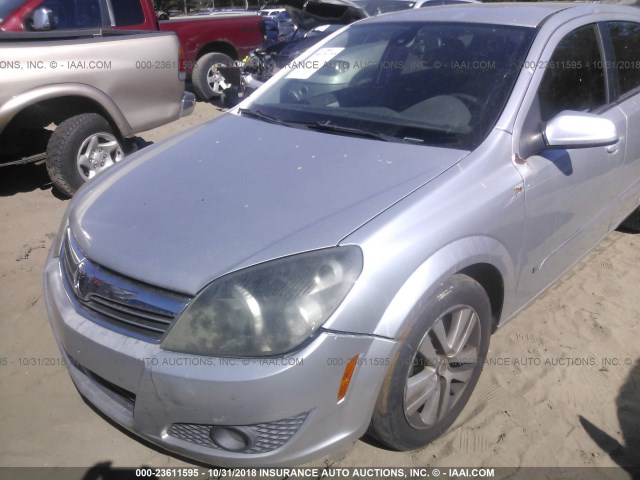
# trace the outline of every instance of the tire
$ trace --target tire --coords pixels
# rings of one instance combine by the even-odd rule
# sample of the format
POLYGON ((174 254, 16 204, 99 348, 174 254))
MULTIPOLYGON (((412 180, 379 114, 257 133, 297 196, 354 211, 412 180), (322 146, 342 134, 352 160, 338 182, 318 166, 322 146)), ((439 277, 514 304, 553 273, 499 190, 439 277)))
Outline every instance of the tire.
POLYGON ((458 274, 453 276, 432 296, 420 300, 412 310, 399 352, 394 358, 385 379, 374 410, 369 433, 391 448, 402 451, 423 447, 446 431, 453 423, 468 401, 479 379, 488 350, 492 324, 490 303, 486 293, 479 283, 467 276, 458 274), (461 328, 459 335, 454 334, 456 325, 461 328))
POLYGON ((620 225, 625 229, 636 233, 640 232, 640 207, 631 213, 620 225))
POLYGON ((192 73, 192 83, 196 95, 200 100, 207 101, 220 98, 224 89, 220 82, 222 78, 216 67, 220 65, 232 66, 233 60, 228 56, 221 53, 208 53, 198 59, 192 73))
POLYGON ((111 127, 105 118, 95 113, 85 113, 70 118, 62 122, 52 134, 47 146, 47 158, 46 163, 49 176, 56 188, 65 195, 70 197, 87 181, 102 171, 123 159, 125 154, 121 141, 115 136, 111 127))

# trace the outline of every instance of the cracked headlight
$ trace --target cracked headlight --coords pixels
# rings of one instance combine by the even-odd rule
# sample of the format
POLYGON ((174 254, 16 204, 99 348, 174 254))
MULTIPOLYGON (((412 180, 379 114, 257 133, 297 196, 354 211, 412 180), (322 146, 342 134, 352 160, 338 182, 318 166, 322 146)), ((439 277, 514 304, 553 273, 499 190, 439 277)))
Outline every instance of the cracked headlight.
POLYGON ((229 274, 214 281, 202 290, 179 317, 162 344, 163 349, 191 354, 215 356, 251 357, 282 354, 290 351, 308 339, 331 315, 345 298, 362 270, 362 253, 358 247, 347 246, 333 248, 295 255, 257 265, 229 274))

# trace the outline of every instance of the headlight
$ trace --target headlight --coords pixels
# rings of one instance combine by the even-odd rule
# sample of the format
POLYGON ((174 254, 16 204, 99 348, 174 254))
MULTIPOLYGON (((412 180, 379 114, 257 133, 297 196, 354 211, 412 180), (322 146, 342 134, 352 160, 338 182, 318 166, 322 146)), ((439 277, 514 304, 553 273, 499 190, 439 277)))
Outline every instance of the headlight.
POLYGON ((162 344, 163 349, 199 355, 245 357, 266 356, 286 353, 305 341, 326 321, 344 299, 362 270, 362 253, 358 247, 349 246, 334 248, 296 255, 268 262, 227 275, 216 280, 202 290, 179 317, 162 344))

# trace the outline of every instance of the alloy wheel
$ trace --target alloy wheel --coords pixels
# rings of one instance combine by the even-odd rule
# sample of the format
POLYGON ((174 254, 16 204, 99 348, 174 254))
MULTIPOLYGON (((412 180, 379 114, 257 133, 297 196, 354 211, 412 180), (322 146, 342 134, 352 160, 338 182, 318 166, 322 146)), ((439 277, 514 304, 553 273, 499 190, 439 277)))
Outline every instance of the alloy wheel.
POLYGON ((404 411, 407 422, 414 428, 423 429, 433 426, 448 412, 452 409, 465 390, 476 366, 481 340, 481 325, 477 312, 468 305, 454 307, 438 318, 422 339, 414 356, 406 378, 404 397, 404 411))
POLYGON ((122 160, 125 156, 122 147, 114 135, 106 132, 102 132, 91 135, 84 141, 78 151, 77 158, 77 165, 80 175, 87 180, 91 179, 98 173, 122 160))

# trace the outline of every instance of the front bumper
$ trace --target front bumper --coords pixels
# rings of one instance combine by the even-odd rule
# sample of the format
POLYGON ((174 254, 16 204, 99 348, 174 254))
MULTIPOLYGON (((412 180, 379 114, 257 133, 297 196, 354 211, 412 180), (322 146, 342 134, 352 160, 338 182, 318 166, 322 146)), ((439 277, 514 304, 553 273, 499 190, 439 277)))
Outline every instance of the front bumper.
POLYGON ((361 436, 367 429, 377 396, 395 345, 395 341, 370 336, 323 332, 304 348, 290 356, 259 359, 224 359, 190 355, 162 350, 159 345, 132 338, 100 326, 82 316, 82 308, 66 290, 60 272, 59 259, 50 257, 46 265, 44 281, 46 305, 52 328, 73 380, 81 394, 110 418, 136 434, 166 449, 209 464, 221 466, 286 466, 300 464, 344 446, 361 436), (211 426, 228 426, 239 427, 253 437, 252 448, 244 451, 231 451, 214 444, 208 434, 211 426), (363 361, 356 368, 346 397, 338 404, 337 395, 346 363, 357 353, 363 361))

